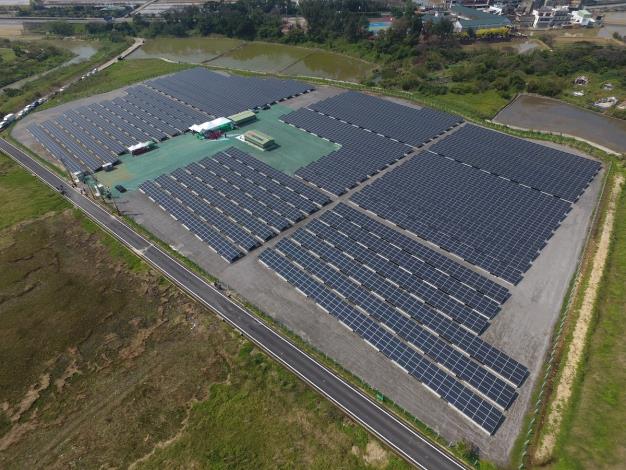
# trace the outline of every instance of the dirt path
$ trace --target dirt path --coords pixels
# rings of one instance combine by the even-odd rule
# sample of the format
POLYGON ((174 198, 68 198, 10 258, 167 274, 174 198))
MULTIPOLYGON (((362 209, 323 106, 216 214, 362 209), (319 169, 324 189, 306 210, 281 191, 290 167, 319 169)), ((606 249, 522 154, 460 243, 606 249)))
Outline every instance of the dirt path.
POLYGON ((539 463, 548 462, 552 454, 555 445, 563 415, 572 393, 572 386, 585 349, 585 342, 592 318, 594 307, 607 258, 614 225, 615 209, 624 181, 624 177, 620 175, 616 179, 610 195, 610 199, 597 250, 593 258, 591 272, 588 284, 585 290, 577 321, 573 333, 573 337, 565 358, 565 363, 546 421, 545 427, 546 431, 535 453, 535 460, 539 463))

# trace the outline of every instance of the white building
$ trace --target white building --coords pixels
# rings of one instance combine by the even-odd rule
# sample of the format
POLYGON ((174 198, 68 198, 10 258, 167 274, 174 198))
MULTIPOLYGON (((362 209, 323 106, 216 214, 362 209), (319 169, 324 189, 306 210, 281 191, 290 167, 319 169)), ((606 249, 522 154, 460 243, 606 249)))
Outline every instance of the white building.
POLYGON ((550 7, 544 6, 537 10, 533 10, 533 14, 534 18, 533 27, 537 29, 559 28, 567 25, 571 23, 571 15, 568 7, 550 7))
POLYGON ((586 27, 591 26, 595 23, 595 21, 591 12, 585 9, 572 12, 571 19, 571 23, 586 27))

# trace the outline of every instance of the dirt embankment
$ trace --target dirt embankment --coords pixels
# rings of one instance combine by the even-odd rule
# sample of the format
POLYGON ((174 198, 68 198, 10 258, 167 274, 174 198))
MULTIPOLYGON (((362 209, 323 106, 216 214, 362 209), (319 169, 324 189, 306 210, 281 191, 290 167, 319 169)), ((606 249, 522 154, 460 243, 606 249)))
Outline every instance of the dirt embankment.
POLYGON ((601 233, 597 248, 592 260, 590 277, 583 293, 582 301, 572 335, 572 339, 564 359, 564 365, 558 381, 544 426, 545 431, 534 456, 534 461, 539 464, 548 462, 552 454, 560 428, 564 412, 569 403, 572 393, 572 388, 581 363, 583 358, 586 341, 593 316, 594 307, 608 255, 614 224, 616 204, 622 189, 624 179, 621 175, 616 178, 610 194, 606 216, 601 228, 601 233))

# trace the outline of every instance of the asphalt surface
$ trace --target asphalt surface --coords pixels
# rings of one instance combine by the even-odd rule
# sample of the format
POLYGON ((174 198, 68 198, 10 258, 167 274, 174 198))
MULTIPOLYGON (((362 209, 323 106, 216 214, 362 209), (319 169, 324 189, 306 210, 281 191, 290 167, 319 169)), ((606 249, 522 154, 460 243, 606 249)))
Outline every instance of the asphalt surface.
POLYGON ((419 468, 434 470, 462 469, 466 467, 451 456, 429 442, 385 410, 374 401, 336 375, 330 370, 299 349, 291 342, 267 326, 252 314, 233 302, 212 285, 206 282, 165 252, 137 233, 126 223, 75 190, 63 179, 34 159, 5 140, 0 139, 0 149, 33 174, 54 189, 63 184, 68 200, 94 221, 197 300, 215 312, 271 356, 286 367, 353 418, 408 461, 419 468))

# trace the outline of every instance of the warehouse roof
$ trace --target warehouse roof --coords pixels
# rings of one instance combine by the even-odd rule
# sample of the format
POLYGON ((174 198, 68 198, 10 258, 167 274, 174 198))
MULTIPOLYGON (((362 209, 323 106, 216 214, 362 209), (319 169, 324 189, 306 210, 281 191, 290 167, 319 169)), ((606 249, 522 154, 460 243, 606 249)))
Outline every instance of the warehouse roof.
POLYGON ((470 28, 486 28, 507 27, 511 25, 510 21, 506 16, 496 15, 479 10, 458 5, 451 7, 452 13, 456 15, 459 22, 464 30, 470 28))

